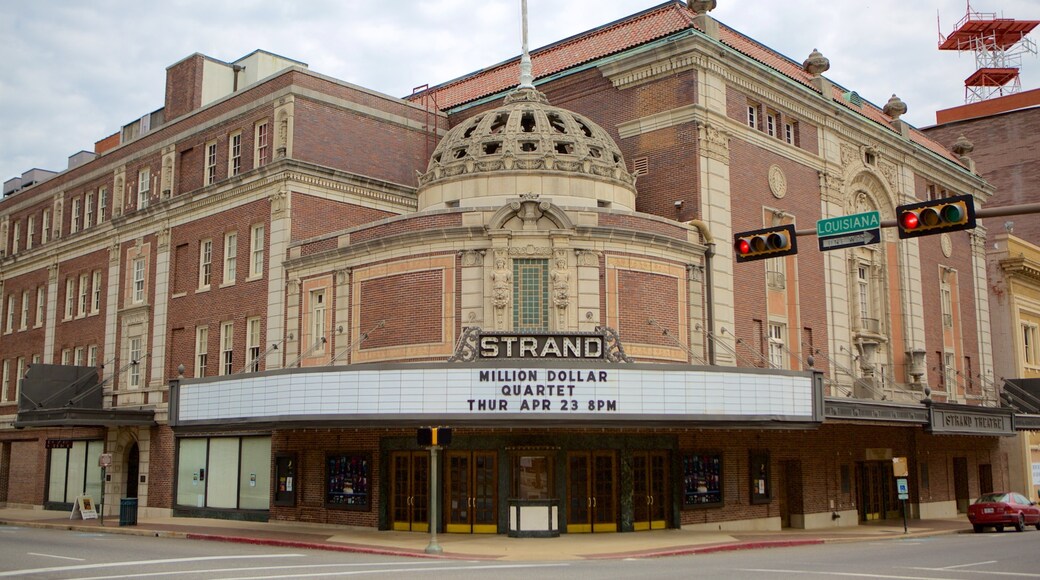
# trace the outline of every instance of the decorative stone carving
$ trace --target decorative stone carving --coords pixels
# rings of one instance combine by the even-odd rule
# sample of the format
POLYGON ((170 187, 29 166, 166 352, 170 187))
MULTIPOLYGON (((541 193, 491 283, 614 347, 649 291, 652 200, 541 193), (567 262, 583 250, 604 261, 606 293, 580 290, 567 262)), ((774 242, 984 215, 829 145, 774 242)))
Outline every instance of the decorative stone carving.
POLYGON ((702 124, 699 129, 699 134, 701 150, 711 159, 722 163, 728 165, 730 161, 728 143, 729 141, 727 133, 721 130, 716 126, 707 124, 702 124))
POLYGON ((172 196, 172 192, 174 177, 174 168, 176 153, 175 146, 171 145, 163 149, 162 163, 160 179, 160 188, 162 198, 168 198, 172 196))
POLYGON ((770 190, 773 196, 778 199, 782 199, 787 194, 787 182, 785 174, 779 166, 774 164, 769 167, 768 174, 768 181, 770 190))
POLYGON ((577 261, 577 265, 581 267, 599 267, 599 255, 597 252, 584 250, 576 250, 577 261))
POLYGON ((569 304, 569 277, 567 255, 566 251, 557 249, 554 253, 554 267, 551 274, 553 303, 560 312, 561 322, 564 322, 564 316, 566 309, 569 304))
POLYGON ((469 250, 461 252, 461 254, 463 267, 471 267, 480 265, 483 261, 483 257, 485 254, 485 250, 469 250))
POLYGON ((160 250, 166 249, 169 245, 171 232, 168 223, 164 223, 157 233, 156 235, 157 243, 157 248, 160 250))
POLYGON ((351 271, 350 268, 340 270, 336 271, 336 278, 337 284, 342 286, 348 284, 349 279, 351 271))
POLYGON ((940 236, 940 244, 943 255, 947 258, 951 258, 953 251, 952 239, 949 233, 944 232, 940 236))
POLYGON ((966 138, 962 133, 952 146, 951 149, 954 153, 960 157, 965 157, 974 150, 974 146, 972 142, 966 138))
POLYGON ((57 283, 58 279, 59 270, 59 266, 56 262, 48 265, 48 283, 53 284, 57 283))
POLYGON ((897 171, 898 173, 897 167, 893 164, 879 161, 877 166, 882 175, 883 175, 891 188, 897 189, 898 180, 897 171))
POLYGON ((900 116, 906 113, 908 109, 906 104, 894 94, 893 94, 883 108, 883 112, 894 120, 898 120, 900 116))
POLYGON ((292 277, 287 282, 287 293, 290 295, 294 295, 299 293, 301 284, 301 280, 297 277, 292 277))
POLYGON ((288 194, 288 190, 282 189, 270 196, 269 200, 271 204, 271 211, 272 217, 277 217, 287 210, 288 194))
POLYGON ((850 167, 853 163, 861 161, 857 149, 846 143, 840 143, 840 155, 841 165, 846 168, 850 167))
POLYGON ((814 76, 819 76, 830 69, 829 59, 825 58, 815 47, 808 57, 803 63, 803 70, 814 76))
POLYGON ((508 248, 508 255, 512 257, 530 257, 534 256, 545 257, 552 255, 552 247, 538 247, 531 245, 508 248))
POLYGON ((499 250, 495 250, 494 267, 490 275, 492 290, 492 303, 495 308, 499 328, 504 327, 504 312, 510 301, 510 297, 512 290, 512 273, 509 267, 509 262, 506 252, 499 250))

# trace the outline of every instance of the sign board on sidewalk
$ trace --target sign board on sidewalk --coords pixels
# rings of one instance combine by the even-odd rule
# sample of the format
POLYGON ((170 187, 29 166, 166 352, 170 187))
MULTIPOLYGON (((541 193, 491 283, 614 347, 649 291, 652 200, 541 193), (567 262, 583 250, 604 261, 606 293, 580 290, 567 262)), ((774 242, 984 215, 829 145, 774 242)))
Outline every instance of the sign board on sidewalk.
POLYGON ((97 519, 98 515, 92 498, 88 495, 79 495, 74 502, 72 513, 70 515, 70 519, 75 519, 77 513, 80 514, 83 520, 92 519, 97 519))

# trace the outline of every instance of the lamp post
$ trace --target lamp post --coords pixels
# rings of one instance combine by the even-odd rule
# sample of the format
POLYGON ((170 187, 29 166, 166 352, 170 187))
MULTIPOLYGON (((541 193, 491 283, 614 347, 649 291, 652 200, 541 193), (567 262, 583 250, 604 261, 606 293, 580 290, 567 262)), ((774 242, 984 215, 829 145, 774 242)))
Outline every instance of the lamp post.
POLYGON ((430 490, 429 494, 430 500, 430 541, 425 549, 425 553, 430 554, 442 554, 443 551, 437 540, 437 526, 439 521, 438 512, 439 499, 438 490, 438 453, 440 446, 434 445, 429 447, 431 456, 430 479, 430 490))

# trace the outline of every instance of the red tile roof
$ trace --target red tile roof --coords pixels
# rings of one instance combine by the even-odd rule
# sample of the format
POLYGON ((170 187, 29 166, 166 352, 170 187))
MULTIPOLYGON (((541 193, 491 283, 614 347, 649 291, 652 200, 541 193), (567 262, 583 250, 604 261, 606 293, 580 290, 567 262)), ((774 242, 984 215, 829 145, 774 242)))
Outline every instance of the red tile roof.
MULTIPOLYGON (((543 78, 588 62, 621 52, 694 27, 693 14, 682 1, 671 0, 657 6, 533 51, 531 57, 535 78, 543 78)), ((408 96, 409 100, 418 101, 425 96, 434 95, 438 107, 444 110, 501 92, 516 85, 519 78, 519 57, 408 96)), ((811 75, 802 69, 802 65, 720 23, 720 41, 735 50, 804 85, 811 87, 811 75)), ((892 131, 891 119, 874 105, 864 102, 861 106, 850 103, 842 96, 848 91, 834 84, 832 100, 862 114, 867 118, 892 131)), ((912 141, 954 162, 959 163, 949 150, 915 130, 911 130, 910 137, 912 141)))

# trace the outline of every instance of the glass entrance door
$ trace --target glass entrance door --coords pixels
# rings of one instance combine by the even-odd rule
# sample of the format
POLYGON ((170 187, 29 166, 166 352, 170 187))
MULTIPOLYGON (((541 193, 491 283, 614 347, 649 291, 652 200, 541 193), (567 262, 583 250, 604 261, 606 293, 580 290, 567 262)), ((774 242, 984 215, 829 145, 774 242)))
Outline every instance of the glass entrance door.
POLYGON ((405 451, 403 452, 393 452, 391 460, 391 507, 392 529, 396 531, 406 531, 429 532, 428 498, 429 482, 429 456, 427 451, 405 451))
POLYGON ((616 532, 618 528, 617 521, 617 466, 614 451, 596 451, 594 452, 572 452, 568 454, 568 524, 567 533, 598 532, 616 532))
POLYGON ((636 531, 666 528, 669 509, 667 489, 668 470, 666 452, 662 451, 635 452, 632 457, 633 479, 633 526, 636 531))
POLYGON ((870 521, 886 519, 898 516, 898 504, 894 496, 894 476, 891 462, 880 461, 882 462, 863 462, 857 464, 860 502, 859 503, 860 521, 870 521))
POLYGON ((494 451, 448 451, 446 455, 445 484, 445 495, 446 531, 450 533, 497 533, 497 457, 494 451))

